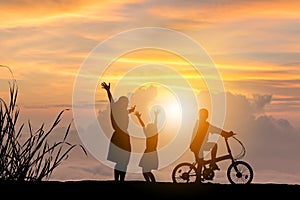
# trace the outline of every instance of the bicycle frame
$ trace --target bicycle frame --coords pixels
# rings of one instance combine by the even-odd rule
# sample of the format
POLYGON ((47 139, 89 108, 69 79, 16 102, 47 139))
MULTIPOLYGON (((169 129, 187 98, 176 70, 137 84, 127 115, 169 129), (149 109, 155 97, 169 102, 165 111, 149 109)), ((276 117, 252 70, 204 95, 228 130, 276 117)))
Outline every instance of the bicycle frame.
MULTIPOLYGON (((215 161, 218 162, 225 160, 232 160, 227 169, 227 178, 231 184, 250 184, 253 179, 253 170, 251 166, 247 162, 240 160, 245 154, 245 149, 243 145, 240 140, 239 140, 233 136, 232 137, 241 144, 242 148, 242 154, 236 157, 233 156, 228 140, 228 137, 224 137, 227 150, 228 154, 223 155, 221 156, 217 156, 215 161)), ((215 174, 213 168, 205 166, 211 163, 211 159, 203 161, 203 170, 201 170, 201 174, 197 175, 199 173, 197 169, 197 162, 195 161, 191 163, 189 162, 183 162, 176 165, 172 172, 172 179, 174 183, 181 182, 187 183, 196 181, 196 177, 201 177, 202 180, 213 180, 215 174)))
MULTIPOLYGON (((218 162, 225 160, 231 159, 230 160, 233 162, 235 162, 235 159, 233 158, 231 149, 228 142, 228 137, 224 137, 227 150, 228 154, 222 156, 216 157, 215 161, 218 162)), ((203 165, 205 168, 205 164, 206 165, 211 163, 211 159, 207 160, 204 160, 203 165)))

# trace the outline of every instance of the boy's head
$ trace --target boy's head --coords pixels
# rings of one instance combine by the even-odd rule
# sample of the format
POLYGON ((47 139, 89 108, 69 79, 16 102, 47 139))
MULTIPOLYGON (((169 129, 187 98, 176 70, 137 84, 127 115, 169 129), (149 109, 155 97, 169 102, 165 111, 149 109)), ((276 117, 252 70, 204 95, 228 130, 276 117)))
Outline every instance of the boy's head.
POLYGON ((199 112, 199 116, 201 120, 206 120, 208 117, 208 110, 203 108, 204 109, 200 109, 199 112))

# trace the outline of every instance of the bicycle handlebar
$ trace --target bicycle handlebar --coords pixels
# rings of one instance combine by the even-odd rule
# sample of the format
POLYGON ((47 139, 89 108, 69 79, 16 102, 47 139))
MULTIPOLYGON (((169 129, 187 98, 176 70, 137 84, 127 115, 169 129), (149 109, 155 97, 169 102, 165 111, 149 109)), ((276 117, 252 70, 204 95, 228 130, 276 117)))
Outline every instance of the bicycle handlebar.
POLYGON ((236 135, 237 134, 232 131, 228 132, 232 134, 227 135, 227 134, 223 136, 223 137, 227 138, 232 137, 236 135))
POLYGON ((234 139, 241 145, 242 149, 239 155, 235 156, 235 159, 239 159, 245 156, 246 151, 245 147, 241 141, 235 137, 236 133, 233 133, 232 136, 229 137, 232 137, 234 139))

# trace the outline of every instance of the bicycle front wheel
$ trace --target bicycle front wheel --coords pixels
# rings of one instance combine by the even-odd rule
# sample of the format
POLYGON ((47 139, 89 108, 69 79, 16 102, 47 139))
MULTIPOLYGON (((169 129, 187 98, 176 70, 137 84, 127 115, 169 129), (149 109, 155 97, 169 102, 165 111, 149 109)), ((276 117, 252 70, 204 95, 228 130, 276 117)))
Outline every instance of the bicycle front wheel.
POLYGON ((186 162, 182 163, 181 163, 176 166, 175 167, 172 172, 172 179, 174 183, 192 183, 196 181, 197 176, 197 172, 196 168, 193 164, 186 162))
POLYGON ((249 184, 252 182, 254 174, 253 175, 253 170, 249 164, 243 161, 236 161, 230 165, 227 170, 227 177, 230 183, 233 184, 249 184))

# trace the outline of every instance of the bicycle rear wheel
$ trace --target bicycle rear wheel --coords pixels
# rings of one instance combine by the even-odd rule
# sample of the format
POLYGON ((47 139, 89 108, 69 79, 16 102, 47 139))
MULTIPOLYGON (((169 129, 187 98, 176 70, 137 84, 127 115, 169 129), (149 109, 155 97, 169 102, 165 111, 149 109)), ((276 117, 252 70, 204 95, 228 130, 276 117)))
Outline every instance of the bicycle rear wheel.
POLYGON ((253 170, 249 164, 243 161, 236 161, 230 165, 227 170, 227 177, 230 183, 233 184, 249 184, 252 182, 254 174, 253 175, 253 170))
POLYGON ((175 167, 172 172, 172 181, 175 183, 192 183, 196 181, 197 176, 197 172, 196 168, 193 164, 186 162, 182 163, 181 163, 176 166, 175 167))

